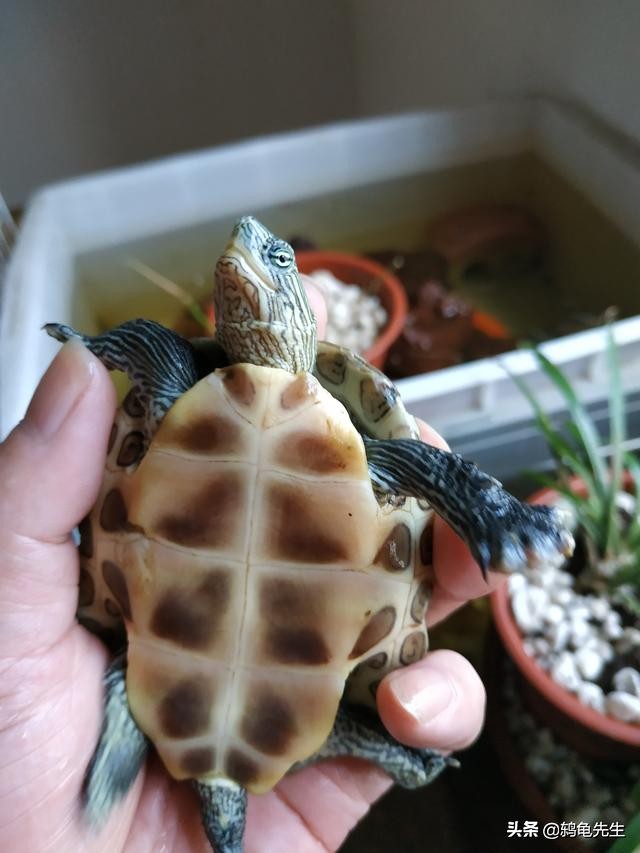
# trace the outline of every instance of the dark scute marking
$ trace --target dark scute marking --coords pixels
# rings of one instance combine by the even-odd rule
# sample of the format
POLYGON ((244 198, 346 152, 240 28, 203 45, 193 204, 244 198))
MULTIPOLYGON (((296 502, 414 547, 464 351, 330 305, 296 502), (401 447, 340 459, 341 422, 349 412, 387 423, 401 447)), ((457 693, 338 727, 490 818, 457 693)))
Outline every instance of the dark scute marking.
POLYGON ((256 392, 256 388, 247 375, 245 371, 235 367, 230 367, 221 371, 223 375, 223 381, 227 392, 231 398, 242 405, 248 406, 253 402, 256 392))
POLYGON ((385 666, 388 660, 388 655, 384 652, 379 652, 362 662, 361 666, 367 666, 373 669, 380 669, 385 666))
POLYGON ((322 437, 314 435, 305 435, 294 438, 287 437, 286 442, 282 449, 281 456, 282 461, 288 462, 296 468, 321 473, 327 473, 345 470, 348 466, 348 453, 350 448, 343 442, 327 437, 322 437))
POLYGON ((276 552, 274 556, 284 559, 315 563, 329 563, 348 559, 348 552, 343 541, 329 532, 318 529, 318 518, 301 504, 300 495, 297 489, 280 484, 274 486, 269 490, 268 503, 271 509, 271 522, 269 526, 269 533, 273 538, 276 552))
POLYGON ((244 714, 241 727, 241 732, 247 743, 256 749, 268 755, 281 755, 285 753, 297 731, 295 721, 295 717, 291 706, 284 697, 277 695, 267 688, 257 695, 255 700, 251 701, 244 714))
POLYGON ((424 655, 426 651, 426 639, 423 631, 415 631, 408 635, 403 642, 400 653, 400 660, 403 665, 409 665, 421 659, 424 655))
POLYGON ((408 526, 403 523, 399 523, 392 530, 379 550, 374 562, 388 571, 401 571, 406 569, 410 566, 412 549, 411 532, 408 526))
POLYGON ((316 371, 325 379, 332 384, 341 384, 344 380, 346 369, 346 359, 344 355, 340 354, 325 353, 318 355, 316 362, 316 371))
POLYGON ((213 571, 193 592, 186 593, 179 587, 171 587, 163 595, 155 609, 150 624, 150 629, 158 637, 172 641, 186 648, 195 649, 204 649, 209 645, 218 625, 218 617, 225 612, 230 596, 229 576, 226 570, 213 571))
POLYGON ((375 700, 378 688, 382 680, 380 679, 370 682, 369 687, 369 691, 371 695, 375 700))
POLYGON ((112 425, 108 442, 107 453, 108 455, 113 448, 117 435, 117 424, 114 422, 112 425))
POLYGON ((118 489, 113 489, 105 496, 99 518, 101 527, 108 532, 125 531, 128 527, 127 511, 123 496, 118 489))
POLYGON ((202 734, 208 726, 212 699, 212 689, 208 683, 198 678, 184 679, 171 689, 160 703, 158 711, 160 725, 165 735, 174 738, 188 738, 202 734))
POLYGON ((225 774, 230 779, 245 787, 255 781, 259 774, 259 768, 257 763, 238 749, 231 749, 227 754, 225 762, 225 774))
POLYGON ((238 449, 240 445, 240 437, 237 426, 230 419, 213 415, 202 415, 179 427, 171 435, 171 440, 173 444, 195 454, 225 453, 238 449))
POLYGON ((415 592, 411 606, 411 616, 414 622, 421 623, 424 617, 425 609, 429 599, 431 590, 431 585, 426 581, 422 581, 415 592))
POLYGON ((117 459, 117 465, 121 467, 127 467, 138 461, 142 457, 144 449, 144 436, 142 432, 138 431, 133 431, 125 436, 120 448, 117 459))
POLYGON ((114 618, 118 618, 122 615, 120 609, 116 603, 112 599, 107 598, 104 602, 105 612, 106 610, 107 614, 114 618))
POLYGON ((134 389, 131 389, 123 400, 123 408, 128 415, 133 418, 139 418, 144 416, 145 412, 143 407, 136 395, 134 389))
POLYGON ((79 576, 78 593, 78 606, 85 607, 93 603, 95 596, 95 585, 92 577, 86 569, 82 568, 81 567, 79 576))
POLYGON ((395 607, 389 606, 383 608, 371 617, 362 630, 349 656, 350 660, 359 657, 387 636, 391 631, 395 623, 396 617, 395 607))
POLYGON ((91 521, 89 515, 82 520, 78 526, 80 541, 78 548, 80 554, 85 557, 89 558, 93 556, 93 531, 91 521))
POLYGON ((125 576, 123 572, 119 566, 108 560, 102 562, 102 573, 104 580, 117 602, 124 616, 129 620, 132 618, 129 593, 125 576))
POLYGON ((396 404, 398 396, 398 392, 394 385, 382 375, 376 375, 361 380, 360 387, 360 403, 366 419, 375 423, 382 419, 396 404))
POLYGON ((272 626, 268 631, 266 639, 266 647, 268 655, 274 660, 281 663, 309 665, 320 665, 328 663, 330 659, 329 651, 321 634, 316 630, 309 628, 287 628, 272 626))
POLYGON ((181 758, 180 763, 181 769, 193 777, 207 774, 213 770, 215 762, 215 752, 213 748, 207 747, 200 747, 185 751, 181 758))
POLYGON ((237 524, 238 514, 241 509, 242 486, 239 475, 228 473, 209 483, 185 505, 181 507, 179 514, 161 516, 153 526, 155 532, 163 538, 176 544, 193 547, 215 547, 227 543, 237 524))
POLYGON ((302 373, 282 392, 280 400, 281 407, 285 410, 295 409, 312 398, 316 396, 318 387, 317 382, 309 373, 302 373))
POLYGON ((421 563, 426 566, 433 564, 433 540, 434 528, 433 521, 430 521, 425 527, 421 535, 419 546, 421 563))

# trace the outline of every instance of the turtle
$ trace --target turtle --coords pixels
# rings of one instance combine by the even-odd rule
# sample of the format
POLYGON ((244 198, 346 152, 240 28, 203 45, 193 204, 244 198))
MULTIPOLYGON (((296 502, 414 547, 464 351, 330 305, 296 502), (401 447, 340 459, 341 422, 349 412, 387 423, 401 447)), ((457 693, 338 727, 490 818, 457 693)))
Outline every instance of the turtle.
POLYGON ((104 677, 105 696, 102 729, 82 787, 84 814, 93 827, 102 826, 115 803, 130 789, 152 744, 173 778, 191 780, 198 793, 205 833, 217 853, 242 851, 247 794, 269 791, 286 773, 326 757, 352 755, 378 763, 398 784, 411 788, 428 783, 454 761, 433 750, 408 748, 392 739, 375 715, 375 690, 386 673, 419 660, 429 647, 424 618, 433 581, 432 543, 434 511, 465 539, 480 567, 513 571, 574 547, 559 510, 522 504, 471 462, 420 441, 418 428, 391 381, 357 354, 327 342, 320 342, 291 247, 250 215, 238 220, 215 270, 215 338, 188 340, 152 320, 135 319, 92 337, 63 324, 46 324, 46 331, 60 341, 77 338, 111 370, 125 371, 132 385, 116 415, 109 442, 103 483, 95 506, 80 527, 79 622, 106 641, 114 655, 104 677))

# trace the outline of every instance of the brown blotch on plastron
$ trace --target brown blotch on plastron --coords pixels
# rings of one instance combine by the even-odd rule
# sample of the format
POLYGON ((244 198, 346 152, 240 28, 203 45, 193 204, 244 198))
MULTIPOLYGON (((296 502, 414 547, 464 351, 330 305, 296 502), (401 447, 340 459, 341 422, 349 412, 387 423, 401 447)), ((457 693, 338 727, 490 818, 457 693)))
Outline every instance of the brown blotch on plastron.
POLYGON ((117 435, 117 424, 114 422, 112 425, 109 437, 107 449, 107 454, 109 454, 113 448, 117 435))
POLYGON ((176 738, 186 738, 198 736, 208 728, 213 693, 210 684, 200 678, 190 678, 182 681, 172 688, 162 700, 158 708, 159 721, 163 733, 169 737, 176 738))
POLYGON ((139 418, 144 416, 145 412, 143 407, 136 395, 134 389, 132 388, 125 397, 122 404, 123 408, 128 415, 133 418, 139 418))
POLYGON ((85 557, 89 558, 93 556, 93 532, 91 520, 89 515, 82 520, 78 526, 78 530, 80 538, 78 549, 80 554, 85 557))
POLYGON ((163 441, 187 452, 198 454, 222 454, 237 451, 242 447, 242 437, 236 424, 227 418, 210 414, 196 417, 186 423, 163 432, 163 441))
POLYGON ((78 588, 78 606, 83 607, 91 605, 95 598, 95 585, 92 577, 86 569, 82 568, 80 570, 78 588))
POLYGON ((419 544, 420 558, 423 565, 428 566, 432 565, 433 561, 433 549, 434 527, 433 521, 430 521, 425 527, 421 535, 419 544))
POLYGON ((230 586, 228 573, 225 569, 212 572, 194 591, 186 593, 179 587, 171 587, 163 595, 155 609, 151 619, 150 628, 155 635, 189 649, 204 649, 209 645, 218 627, 218 617, 224 615, 230 596, 230 586))
POLYGON ((354 458, 354 448, 343 441, 329 436, 319 436, 312 434, 302 434, 295 436, 288 435, 279 448, 277 460, 292 470, 319 473, 333 473, 347 470, 354 458))
POLYGON ((319 354, 316 360, 315 369, 322 377, 332 384, 337 385, 343 383, 346 372, 346 357, 340 353, 332 354, 327 353, 323 354, 319 354))
POLYGON ((129 620, 132 618, 129 593, 125 576, 121 568, 111 561, 105 560, 102 564, 102 573, 104 580, 117 602, 123 615, 129 620))
POLYGON ((207 747, 200 747, 185 751, 181 757, 180 762, 180 766, 183 771, 193 777, 195 777, 209 773, 214 769, 215 759, 215 752, 213 748, 207 747))
POLYGON ((244 714, 241 725, 241 734, 249 745, 261 752, 268 755, 281 755, 285 753, 297 731, 293 709, 284 697, 277 694, 268 688, 257 691, 256 697, 251 697, 244 714))
POLYGON ((308 628, 284 628, 272 626, 268 630, 265 640, 265 650, 270 659, 283 664, 320 665, 328 663, 330 659, 329 651, 322 636, 318 631, 308 628))
POLYGON ((361 380, 360 387, 360 399, 361 407, 367 421, 375 423, 383 418, 397 402, 398 392, 394 385, 382 375, 376 375, 361 380))
POLYGON ((140 460, 144 451, 144 436, 142 432, 138 431, 133 431, 126 435, 121 444, 117 459, 117 465, 121 467, 127 467, 140 460))
POLYGON ((257 779, 259 772, 259 765, 251 758, 238 749, 232 749, 227 752, 225 763, 225 774, 228 778, 245 787, 257 779))
POLYGON ((418 498, 416 499, 418 507, 422 510, 425 511, 429 510, 431 505, 430 505, 429 501, 425 498, 418 498))
POLYGON ((266 499, 270 512, 270 522, 267 529, 272 545, 271 550, 276 558, 321 564, 340 561, 348 559, 348 553, 342 540, 329 532, 318 529, 318 519, 314 514, 307 511, 301 502, 299 489, 282 484, 276 484, 270 488, 266 499))
POLYGON ((180 513, 162 515, 150 525, 149 532, 176 544, 196 548, 212 548, 224 546, 234 537, 238 521, 238 516, 242 508, 242 482, 238 473, 227 472, 208 484, 180 507, 180 513))
POLYGON ((127 509, 121 492, 117 489, 112 489, 107 494, 104 499, 100 513, 99 521, 102 528, 108 532, 114 532, 123 531, 128 529, 128 522, 127 509))
POLYGON ((394 572, 406 570, 410 565, 411 561, 412 547, 411 532, 408 526, 403 523, 399 523, 393 528, 380 548, 374 560, 375 564, 380 566, 386 570, 394 572))
POLYGON ((223 381, 227 394, 236 402, 244 406, 249 406, 253 402, 256 392, 255 386, 245 371, 237 367, 230 367, 220 371, 223 377, 223 381))
POLYGON ((280 404, 283 409, 288 410, 296 409, 301 405, 318 396, 318 382, 314 377, 307 373, 302 373, 295 378, 282 393, 280 399, 280 404))
POLYGON ((400 656, 400 660, 403 665, 408 665, 422 659, 426 651, 426 639, 423 631, 415 631, 408 635, 404 640, 401 647, 400 656))
POLYGON ((429 600, 431 589, 431 585, 426 581, 422 581, 419 585, 414 595, 411 605, 411 616, 414 622, 419 623, 423 622, 426 606, 429 600))
POLYGON ((383 608, 371 617, 362 630, 349 656, 350 660, 361 656, 387 636, 393 628, 396 618, 396 612, 393 606, 388 606, 383 608))
POLYGON ((104 606, 106 613, 110 616, 114 618, 120 618, 122 614, 117 604, 111 599, 108 598, 104 600, 104 606))
POLYGON ((388 657, 387 653, 383 652, 379 652, 362 662, 361 666, 365 666, 374 669, 380 669, 384 667, 388 661, 388 657))

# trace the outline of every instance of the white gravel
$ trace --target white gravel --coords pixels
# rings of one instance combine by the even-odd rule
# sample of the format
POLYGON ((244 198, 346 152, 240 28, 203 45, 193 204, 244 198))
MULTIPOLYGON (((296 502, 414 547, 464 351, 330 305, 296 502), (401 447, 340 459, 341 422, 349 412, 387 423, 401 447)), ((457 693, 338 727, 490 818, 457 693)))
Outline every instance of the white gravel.
POLYGON ((327 326, 324 339, 328 341, 361 353, 370 348, 388 321, 387 313, 377 296, 369 294, 357 285, 342 282, 327 270, 316 270, 310 274, 315 283, 324 294, 327 306, 327 326))

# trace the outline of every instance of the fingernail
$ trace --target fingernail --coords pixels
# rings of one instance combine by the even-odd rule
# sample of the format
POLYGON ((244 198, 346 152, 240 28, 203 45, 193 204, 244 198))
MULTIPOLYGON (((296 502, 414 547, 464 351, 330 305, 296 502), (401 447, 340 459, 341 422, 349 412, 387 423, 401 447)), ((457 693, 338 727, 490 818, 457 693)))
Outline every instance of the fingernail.
POLYGON ((455 692, 450 680, 436 671, 431 671, 428 676, 428 680, 425 684, 425 673, 408 671, 392 678, 390 685, 390 690, 406 712, 412 716, 420 725, 428 724, 449 707, 455 698, 455 692))
POLYGON ((87 388, 94 374, 95 366, 86 348, 78 341, 68 341, 63 347, 45 373, 33 397, 26 413, 25 422, 36 429, 43 439, 48 440, 56 434, 74 408, 76 404, 87 388))

